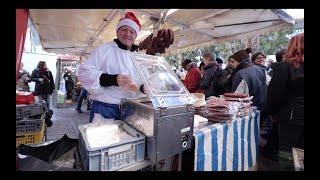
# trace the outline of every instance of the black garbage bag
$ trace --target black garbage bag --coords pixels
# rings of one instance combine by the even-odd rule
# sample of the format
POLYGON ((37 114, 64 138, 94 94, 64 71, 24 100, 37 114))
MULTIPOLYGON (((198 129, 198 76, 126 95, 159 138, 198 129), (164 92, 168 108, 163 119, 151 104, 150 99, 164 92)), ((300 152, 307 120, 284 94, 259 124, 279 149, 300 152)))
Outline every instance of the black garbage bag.
POLYGON ((48 170, 53 169, 53 165, 51 164, 34 157, 30 156, 27 157, 22 159, 18 158, 18 164, 16 170, 19 171, 50 171, 48 170))
POLYGON ((18 171, 81 171, 85 169, 83 168, 82 167, 82 162, 77 162, 78 160, 74 157, 76 153, 78 148, 74 147, 59 158, 59 159, 55 160, 51 163, 46 162, 42 160, 32 156, 22 157, 21 158, 18 156, 16 167, 17 172, 18 171))
POLYGON ((53 161, 58 159, 67 152, 73 148, 78 146, 78 139, 72 139, 70 138, 65 134, 61 139, 52 143, 48 145, 36 147, 33 147, 21 144, 17 149, 17 152, 20 154, 31 156, 35 157, 49 163, 52 163, 53 161))

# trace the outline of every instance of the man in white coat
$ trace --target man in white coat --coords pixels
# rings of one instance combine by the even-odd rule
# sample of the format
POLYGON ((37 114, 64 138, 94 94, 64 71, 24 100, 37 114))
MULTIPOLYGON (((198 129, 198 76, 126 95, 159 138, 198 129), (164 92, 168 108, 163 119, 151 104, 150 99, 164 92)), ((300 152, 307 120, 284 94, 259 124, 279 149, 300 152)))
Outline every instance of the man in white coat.
POLYGON ((134 42, 140 30, 141 26, 138 19, 136 17, 133 12, 127 12, 124 18, 119 20, 116 31, 117 38, 110 42, 105 43, 97 47, 83 64, 79 68, 79 79, 84 88, 87 89, 91 96, 92 101, 90 116, 90 122, 92 122, 95 113, 101 114, 104 118, 117 119, 121 119, 121 114, 119 106, 121 99, 124 98, 136 97, 143 89, 142 83, 134 67, 130 54, 138 49, 138 46, 134 45, 134 42))

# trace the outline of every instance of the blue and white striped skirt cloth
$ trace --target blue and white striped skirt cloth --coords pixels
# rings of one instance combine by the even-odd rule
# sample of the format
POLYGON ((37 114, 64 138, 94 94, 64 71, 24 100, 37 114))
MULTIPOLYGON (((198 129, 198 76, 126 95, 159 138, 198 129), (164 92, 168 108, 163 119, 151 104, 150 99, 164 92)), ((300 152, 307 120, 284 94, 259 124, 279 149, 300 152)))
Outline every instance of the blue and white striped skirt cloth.
POLYGON ((254 109, 249 115, 242 118, 237 118, 230 123, 216 123, 203 128, 194 130, 195 142, 195 160, 194 167, 195 171, 248 171, 252 166, 256 165, 257 161, 259 147, 260 121, 260 111, 254 109))

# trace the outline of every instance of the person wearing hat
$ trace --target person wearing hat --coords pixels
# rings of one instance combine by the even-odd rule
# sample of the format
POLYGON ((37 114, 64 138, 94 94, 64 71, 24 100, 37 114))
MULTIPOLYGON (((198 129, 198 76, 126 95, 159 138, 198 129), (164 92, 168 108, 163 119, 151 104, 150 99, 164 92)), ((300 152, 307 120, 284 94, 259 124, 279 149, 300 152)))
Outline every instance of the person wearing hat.
POLYGON ((121 119, 121 114, 119 105, 122 98, 128 98, 137 97, 142 89, 141 81, 130 58, 130 54, 138 49, 138 46, 134 45, 135 40, 141 28, 140 23, 133 12, 127 12, 124 18, 121 18, 118 23, 116 29, 116 34, 117 38, 110 42, 105 43, 95 48, 88 58, 79 68, 78 76, 80 81, 83 86, 90 94, 92 100, 90 116, 90 122, 92 122, 95 113, 101 114, 104 118, 115 119, 121 119))
POLYGON ((201 78, 201 74, 200 70, 197 66, 196 63, 191 61, 192 60, 187 59, 186 60, 182 62, 182 66, 187 72, 185 79, 183 82, 186 87, 190 93, 196 93, 199 89, 199 85, 201 78))
POLYGON ((229 92, 233 92, 242 93, 248 94, 249 96, 253 96, 252 105, 257 107, 260 111, 262 109, 266 101, 267 90, 266 77, 265 72, 258 66, 253 64, 250 58, 251 48, 246 48, 248 49, 238 51, 230 56, 230 62, 231 66, 235 69, 230 78, 229 79, 229 92))

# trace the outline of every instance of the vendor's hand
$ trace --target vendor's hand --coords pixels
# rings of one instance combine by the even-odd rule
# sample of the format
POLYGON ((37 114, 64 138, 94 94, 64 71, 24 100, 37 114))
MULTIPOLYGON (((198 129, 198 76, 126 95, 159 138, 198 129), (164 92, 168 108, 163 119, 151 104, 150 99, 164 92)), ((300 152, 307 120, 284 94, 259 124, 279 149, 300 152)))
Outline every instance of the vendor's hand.
POLYGON ((119 87, 130 86, 128 85, 132 84, 132 80, 130 76, 121 74, 120 73, 117 77, 117 82, 119 87))
POLYGON ((122 86, 124 89, 136 92, 140 90, 139 89, 135 84, 130 84, 128 85, 122 86))

